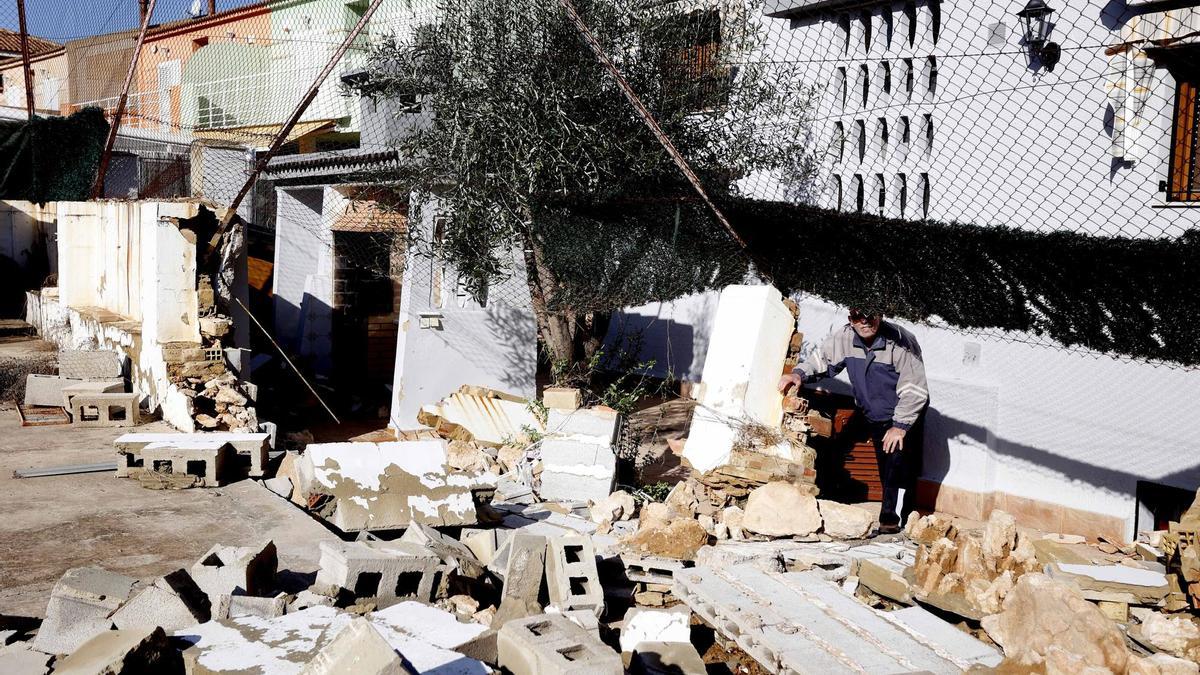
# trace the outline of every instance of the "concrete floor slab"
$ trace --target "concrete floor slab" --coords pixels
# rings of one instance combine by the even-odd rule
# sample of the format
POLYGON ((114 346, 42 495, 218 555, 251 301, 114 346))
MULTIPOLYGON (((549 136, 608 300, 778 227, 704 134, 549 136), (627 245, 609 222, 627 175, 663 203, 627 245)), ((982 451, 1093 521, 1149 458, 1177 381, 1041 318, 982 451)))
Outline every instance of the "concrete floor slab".
MULTIPOLYGON (((270 539, 276 543, 281 568, 308 574, 317 570, 319 542, 338 538, 307 514, 254 481, 244 480, 212 490, 146 490, 137 482, 102 473, 21 479, 11 478, 15 469, 117 460, 112 440, 130 429, 82 428, 71 426, 21 427, 16 410, 0 410, 0 493, 6 497, 5 517, 0 520, 0 598, 0 614, 43 616, 53 585, 68 568, 93 565, 138 578, 156 577, 191 565, 215 543, 244 547, 270 539)), ((170 432, 170 426, 158 421, 133 429, 140 432, 170 432)))

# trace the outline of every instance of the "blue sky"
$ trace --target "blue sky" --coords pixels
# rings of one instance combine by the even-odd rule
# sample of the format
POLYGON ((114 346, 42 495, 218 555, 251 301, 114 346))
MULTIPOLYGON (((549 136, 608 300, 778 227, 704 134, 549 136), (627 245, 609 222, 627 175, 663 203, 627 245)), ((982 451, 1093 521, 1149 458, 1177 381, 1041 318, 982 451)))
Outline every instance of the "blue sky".
MULTIPOLYGON (((28 27, 31 34, 46 38, 61 43, 73 39, 134 28, 138 22, 138 0, 26 0, 26 11, 28 27)), ((185 18, 193 0, 158 0, 151 23, 161 23, 185 18)), ((15 1, 10 0, 0 5, 0 26, 14 31, 18 30, 18 21, 15 1)), ((249 4, 251 0, 217 0, 217 11, 249 4)), ((207 8, 207 0, 201 0, 201 6, 207 8)))

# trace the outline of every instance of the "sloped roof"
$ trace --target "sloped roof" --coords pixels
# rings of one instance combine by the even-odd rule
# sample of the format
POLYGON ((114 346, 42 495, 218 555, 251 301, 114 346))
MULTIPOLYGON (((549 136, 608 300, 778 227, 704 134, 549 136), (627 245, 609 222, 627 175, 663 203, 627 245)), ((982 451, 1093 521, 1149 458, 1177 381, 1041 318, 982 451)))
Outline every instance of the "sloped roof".
MULTIPOLYGON (((20 33, 0 28, 0 52, 21 53, 20 33)), ((28 42, 30 57, 35 56, 58 49, 61 45, 46 39, 29 35, 28 42)))

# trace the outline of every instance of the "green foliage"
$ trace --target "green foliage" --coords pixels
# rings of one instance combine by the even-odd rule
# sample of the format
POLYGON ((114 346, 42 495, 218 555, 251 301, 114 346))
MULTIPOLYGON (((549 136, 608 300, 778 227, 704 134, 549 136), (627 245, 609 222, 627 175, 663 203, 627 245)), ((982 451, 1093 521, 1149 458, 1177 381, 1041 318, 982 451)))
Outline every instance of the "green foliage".
MULTIPOLYGON (((369 78, 354 86, 363 95, 398 99, 419 94, 434 112, 418 130, 397 142, 403 166, 375 180, 419 193, 436 194, 453 221, 438 252, 458 269, 474 293, 513 271, 508 253, 517 245, 529 255, 545 246, 549 269, 563 277, 544 311, 567 313, 620 307, 630 298, 703 289, 728 276, 723 235, 703 218, 662 221, 658 213, 590 218, 577 207, 626 200, 661 202, 673 212, 673 197, 693 194, 674 164, 595 57, 557 3, 540 0, 442 0, 436 21, 416 29, 408 41, 387 40, 373 47, 368 59, 369 78), (585 261, 591 275, 573 276, 581 250, 604 252, 585 261), (654 254, 650 262, 628 263, 638 252, 654 254)), ((807 132, 813 90, 801 82, 799 67, 747 56, 765 48, 761 8, 754 3, 717 19, 700 11, 686 16, 636 0, 579 0, 578 9, 603 48, 707 186, 715 194, 733 194, 737 178, 772 170, 791 177, 801 190, 813 167, 807 132), (720 43, 711 42, 715 19, 720 43)))
POLYGON ((66 117, 36 117, 28 121, 0 121, 0 164, 5 168, 0 174, 0 198, 46 203, 52 201, 76 201, 89 199, 91 188, 98 170, 99 161, 110 126, 99 108, 88 107, 66 117))
POLYGON ((1189 232, 1177 239, 1139 239, 1091 236, 1069 232, 1045 232, 967 224, 905 221, 843 213, 793 204, 731 200, 723 204, 732 222, 749 242, 752 254, 785 293, 804 291, 843 305, 878 309, 889 315, 914 320, 933 320, 964 328, 995 328, 1044 334, 1063 344, 1191 365, 1200 364, 1191 321, 1200 314, 1200 232, 1189 232))
POLYGON ((639 404, 648 397, 662 394, 669 390, 674 378, 658 379, 649 374, 656 364, 655 359, 643 360, 639 358, 644 342, 644 335, 640 332, 617 334, 610 351, 599 350, 586 361, 575 363, 559 360, 550 364, 554 386, 579 388, 584 405, 603 405, 614 409, 624 415, 634 412, 639 404))
POLYGON ((641 486, 639 492, 643 494, 651 501, 661 503, 667 498, 673 486, 665 481, 660 481, 653 484, 641 486))

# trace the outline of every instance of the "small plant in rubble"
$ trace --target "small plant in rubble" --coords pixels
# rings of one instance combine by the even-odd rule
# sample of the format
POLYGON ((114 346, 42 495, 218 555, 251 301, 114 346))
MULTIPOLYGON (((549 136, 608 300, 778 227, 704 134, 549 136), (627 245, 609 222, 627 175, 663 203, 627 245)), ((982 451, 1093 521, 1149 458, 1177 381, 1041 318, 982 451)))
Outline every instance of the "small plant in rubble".
POLYGON ((748 420, 737 421, 737 433, 733 445, 733 449, 760 450, 778 445, 786 440, 784 436, 779 429, 772 428, 762 424, 748 420))

